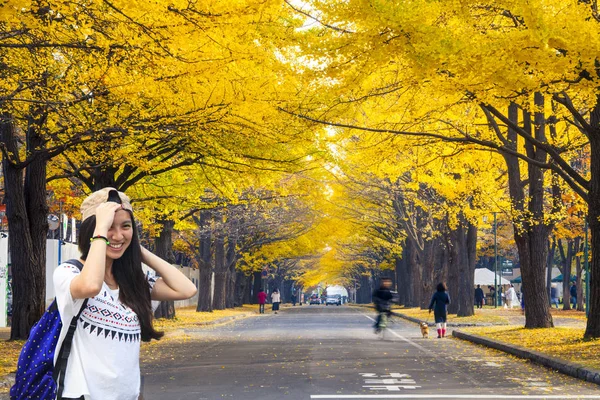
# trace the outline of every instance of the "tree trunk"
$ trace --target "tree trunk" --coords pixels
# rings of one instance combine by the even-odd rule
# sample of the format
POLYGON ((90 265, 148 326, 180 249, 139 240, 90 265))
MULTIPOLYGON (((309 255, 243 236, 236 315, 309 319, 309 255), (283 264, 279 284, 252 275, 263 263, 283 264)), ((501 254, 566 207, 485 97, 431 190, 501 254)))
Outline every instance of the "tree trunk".
POLYGON ((459 280, 460 278, 460 266, 463 261, 462 258, 463 252, 461 248, 462 243, 461 239, 462 227, 459 226, 454 229, 448 231, 446 235, 447 239, 446 243, 448 255, 447 268, 447 277, 446 284, 451 301, 447 309, 449 314, 457 314, 459 309, 459 304, 458 300, 461 287, 459 280))
POLYGON ((396 257, 395 261, 397 289, 399 298, 399 303, 402 305, 407 305, 409 301, 408 293, 410 289, 410 283, 408 279, 406 261, 405 256, 406 252, 403 248, 403 257, 396 257))
POLYGON ((46 234, 48 230, 47 221, 48 208, 46 201, 46 160, 38 151, 44 148, 44 142, 39 135, 40 121, 30 120, 27 135, 27 151, 32 161, 27 165, 23 181, 23 167, 19 165, 19 149, 16 129, 10 116, 4 114, 0 123, 0 140, 8 152, 13 158, 9 160, 3 157, 3 167, 6 208, 6 214, 8 222, 13 280, 13 311, 10 340, 27 340, 31 328, 40 318, 45 309, 46 261, 46 234))
POLYGON ((460 267, 459 277, 460 289, 460 295, 457 301, 459 304, 459 308, 457 316, 462 317, 474 315, 474 273, 476 264, 477 226, 465 220, 464 246, 463 248, 464 254, 464 263, 460 267))
POLYGON ((359 286, 357 292, 357 304, 367 304, 372 302, 372 298, 371 300, 373 290, 372 289, 370 276, 364 273, 363 272, 360 276, 359 286))
MULTIPOLYGON (((524 296, 526 328, 538 328, 553 327, 552 317, 548 308, 549 301, 545 288, 545 279, 544 274, 546 265, 547 247, 549 232, 549 227, 545 225, 543 209, 544 203, 544 188, 543 171, 532 164, 528 164, 528 174, 529 192, 527 198, 524 193, 520 170, 519 161, 517 157, 504 153, 508 171, 508 179, 513 215, 514 235, 519 255, 522 277, 522 292, 524 296)), ((525 147, 529 156, 541 162, 545 161, 545 153, 538 149, 534 149, 531 144, 526 143, 525 147)), ((510 147, 517 151, 517 133, 509 127, 507 137, 510 147)), ((510 104, 508 115, 511 120, 518 123, 518 110, 516 104, 510 104)), ((542 136, 544 123, 536 112, 536 136, 542 136)), ((529 113, 524 111, 524 129, 531 131, 531 122, 529 113)), ((536 104, 540 103, 540 95, 536 94, 536 104)))
POLYGON ((196 222, 200 230, 199 246, 197 256, 199 271, 199 279, 198 302, 196 311, 203 312, 212 312, 212 264, 211 262, 212 258, 211 243, 212 239, 210 229, 208 229, 208 225, 210 222, 210 211, 201 211, 200 218, 196 222))
POLYGON ((220 235, 215 238, 215 256, 214 261, 215 279, 214 286, 213 309, 218 310, 222 310, 226 308, 226 293, 228 277, 225 255, 225 245, 223 236, 220 235))
POLYGON ((589 133, 590 149, 590 188, 588 198, 588 220, 591 237, 591 251, 592 257, 590 265, 589 312, 585 334, 585 338, 600 338, 600 96, 597 96, 597 102, 590 114, 590 125, 594 131, 589 133))
POLYGON ((253 282, 251 298, 250 304, 257 304, 258 302, 257 296, 261 288, 264 290, 267 288, 263 287, 262 276, 262 271, 256 271, 254 272, 253 273, 253 282))
MULTIPOLYGON (((155 254, 173 265, 175 262, 175 256, 172 247, 172 237, 174 225, 174 222, 169 220, 163 220, 161 223, 163 227, 158 237, 155 238, 155 254)), ((154 313, 155 318, 162 318, 173 319, 175 316, 175 310, 174 301, 161 301, 159 306, 154 313)))
POLYGON ((231 235, 228 239, 226 257, 227 277, 226 304, 226 308, 231 308, 235 307, 236 281, 236 263, 237 259, 236 248, 236 242, 231 235))
POLYGON ((244 272, 238 270, 236 273, 235 285, 234 296, 234 307, 240 307, 245 304, 249 304, 250 282, 249 276, 244 275, 244 272))

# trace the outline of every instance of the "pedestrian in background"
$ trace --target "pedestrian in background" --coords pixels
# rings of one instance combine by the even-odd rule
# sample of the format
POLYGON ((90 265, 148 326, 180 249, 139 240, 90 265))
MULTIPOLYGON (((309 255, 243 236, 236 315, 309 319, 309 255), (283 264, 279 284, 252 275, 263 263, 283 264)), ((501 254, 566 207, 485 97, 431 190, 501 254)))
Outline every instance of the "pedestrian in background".
POLYGON ((291 296, 292 305, 294 306, 296 305, 297 297, 295 293, 294 292, 291 296))
POLYGON ((570 289, 570 293, 571 297, 572 308, 575 309, 577 305, 577 287, 575 283, 573 283, 570 289))
POLYGON ((267 295, 264 291, 261 287, 257 295, 257 296, 259 307, 259 314, 264 314, 265 310, 265 305, 267 297, 267 295))
POLYGON ((512 310, 513 306, 518 304, 518 298, 515 290, 513 285, 511 284, 509 288, 506 292, 506 297, 505 295, 506 301, 506 306, 512 310))
POLYGON ((280 302, 281 300, 279 291, 276 287, 273 292, 271 296, 272 304, 272 311, 273 311, 275 315, 279 309, 280 302))
POLYGON ((429 314, 433 309, 434 313, 434 316, 438 334, 438 338, 443 338, 446 334, 447 312, 447 306, 450 302, 450 298, 446 290, 444 283, 439 283, 437 286, 437 291, 433 295, 429 307, 429 314))
POLYGON ((552 283, 551 288, 550 294, 551 300, 551 305, 555 304, 557 309, 559 308, 558 291, 558 290, 555 283, 552 283))
POLYGON ((475 305, 479 308, 481 309, 483 307, 484 297, 484 293, 479 284, 478 284, 476 289, 475 290, 475 305))

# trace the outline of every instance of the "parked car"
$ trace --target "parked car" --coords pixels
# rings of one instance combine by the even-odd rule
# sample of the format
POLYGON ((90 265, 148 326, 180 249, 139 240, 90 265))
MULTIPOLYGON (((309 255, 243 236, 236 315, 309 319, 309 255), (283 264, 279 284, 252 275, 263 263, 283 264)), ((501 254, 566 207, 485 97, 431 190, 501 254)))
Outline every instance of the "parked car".
POLYGON ((335 305, 340 306, 341 304, 341 298, 336 296, 328 296, 325 302, 326 306, 330 305, 335 305))
POLYGON ((322 304, 321 301, 322 300, 318 297, 319 296, 315 294, 310 297, 310 301, 309 304, 311 305, 315 304, 319 305, 322 304))

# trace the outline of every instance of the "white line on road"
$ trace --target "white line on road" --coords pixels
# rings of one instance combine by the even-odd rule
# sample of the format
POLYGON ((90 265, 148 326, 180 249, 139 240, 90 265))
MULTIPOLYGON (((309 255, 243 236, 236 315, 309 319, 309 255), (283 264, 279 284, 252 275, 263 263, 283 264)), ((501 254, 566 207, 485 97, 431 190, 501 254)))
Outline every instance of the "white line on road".
POLYGON ((311 395, 311 399, 541 399, 600 399, 600 395, 479 395, 457 394, 389 394, 351 395, 334 394, 330 395, 311 395))
MULTIPOLYGON (((428 350, 407 338, 399 334, 388 328, 387 327, 387 331, 391 332, 394 335, 404 341, 405 341, 415 347, 424 352, 429 353, 430 353, 430 350, 428 350)), ((375 322, 375 319, 365 314, 363 314, 364 316, 374 322, 375 322)))

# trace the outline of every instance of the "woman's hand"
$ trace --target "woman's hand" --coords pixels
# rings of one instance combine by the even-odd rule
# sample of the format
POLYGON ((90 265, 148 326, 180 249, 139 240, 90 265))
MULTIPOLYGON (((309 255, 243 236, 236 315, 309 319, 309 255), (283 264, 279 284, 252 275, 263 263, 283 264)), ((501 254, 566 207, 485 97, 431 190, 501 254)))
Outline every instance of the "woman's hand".
POLYGON ((141 245, 142 262, 158 273, 160 277, 156 282, 152 291, 151 296, 152 300, 159 300, 163 301, 174 300, 182 300, 187 299, 195 295, 197 291, 195 286, 183 273, 166 261, 157 256, 142 246, 141 245))
POLYGON ((96 225, 94 233, 95 235, 99 235, 106 236, 114 221, 115 214, 118 210, 122 209, 122 205, 114 202, 107 202, 99 205, 96 209, 96 225))

